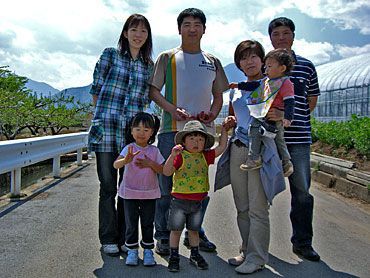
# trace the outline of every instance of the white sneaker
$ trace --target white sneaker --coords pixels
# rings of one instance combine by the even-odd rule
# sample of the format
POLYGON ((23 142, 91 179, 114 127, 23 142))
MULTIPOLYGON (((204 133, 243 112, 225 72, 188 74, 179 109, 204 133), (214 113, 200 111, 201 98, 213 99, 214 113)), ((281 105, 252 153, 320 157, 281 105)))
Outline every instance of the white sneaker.
POLYGON ((113 256, 118 256, 119 254, 119 249, 117 244, 103 244, 102 247, 103 251, 106 255, 113 256))
POLYGON ((256 264, 245 261, 241 264, 241 265, 235 268, 235 270, 237 273, 244 274, 249 274, 262 270, 264 267, 264 265, 256 265, 256 264))

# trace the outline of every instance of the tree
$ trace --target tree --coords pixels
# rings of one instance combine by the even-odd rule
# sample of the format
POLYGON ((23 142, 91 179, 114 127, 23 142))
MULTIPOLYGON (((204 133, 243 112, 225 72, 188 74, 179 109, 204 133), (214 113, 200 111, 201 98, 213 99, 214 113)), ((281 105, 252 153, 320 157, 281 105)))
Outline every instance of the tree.
POLYGON ((26 124, 27 120, 23 114, 25 110, 25 106, 29 103, 29 93, 30 91, 26 89, 25 85, 27 81, 27 78, 21 77, 16 75, 12 73, 5 67, 0 67, 0 132, 5 135, 6 139, 14 139, 20 131, 26 128, 26 124))
POLYGON ((51 97, 42 97, 38 98, 37 95, 26 88, 27 78, 18 76, 7 69, 7 67, 0 67, 0 135, 4 135, 9 140, 15 139, 18 134, 24 129, 28 129, 32 135, 38 135, 41 129, 45 132, 49 132, 54 135, 59 133, 64 129, 74 126, 80 126, 84 123, 90 108, 90 104, 83 104, 79 102, 74 103, 74 97, 68 97, 62 94, 51 97))

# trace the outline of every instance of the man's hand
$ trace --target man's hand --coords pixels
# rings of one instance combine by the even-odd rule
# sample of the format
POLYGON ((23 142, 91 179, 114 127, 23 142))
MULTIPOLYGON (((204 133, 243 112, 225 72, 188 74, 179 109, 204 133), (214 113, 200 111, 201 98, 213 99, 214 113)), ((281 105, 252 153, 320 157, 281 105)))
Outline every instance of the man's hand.
POLYGON ((284 111, 282 111, 276 108, 270 108, 266 116, 266 119, 270 121, 279 121, 283 120, 284 115, 284 111))
POLYGON ((289 127, 291 125, 291 121, 286 119, 283 119, 283 126, 285 127, 289 127))
POLYGON ((207 112, 203 111, 202 111, 197 115, 197 119, 201 122, 205 123, 206 124, 212 122, 215 118, 214 114, 210 111, 207 112))
POLYGON ((191 116, 185 109, 178 107, 176 109, 172 115, 176 121, 185 121, 191 118, 191 116))

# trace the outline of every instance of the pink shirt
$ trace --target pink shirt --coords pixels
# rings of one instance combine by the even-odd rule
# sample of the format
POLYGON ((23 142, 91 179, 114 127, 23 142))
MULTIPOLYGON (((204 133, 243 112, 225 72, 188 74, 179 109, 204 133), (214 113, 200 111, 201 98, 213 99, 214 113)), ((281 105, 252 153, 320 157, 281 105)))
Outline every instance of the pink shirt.
POLYGON ((123 178, 119 188, 118 195, 125 199, 156 199, 161 197, 157 174, 150 168, 141 168, 137 167, 135 163, 138 158, 144 159, 146 154, 146 156, 161 165, 165 161, 158 148, 152 145, 149 145, 143 148, 139 146, 134 143, 125 146, 120 155, 122 156, 126 156, 128 151, 128 147, 131 146, 133 147, 133 153, 140 151, 138 155, 134 157, 133 161, 125 166, 123 178))

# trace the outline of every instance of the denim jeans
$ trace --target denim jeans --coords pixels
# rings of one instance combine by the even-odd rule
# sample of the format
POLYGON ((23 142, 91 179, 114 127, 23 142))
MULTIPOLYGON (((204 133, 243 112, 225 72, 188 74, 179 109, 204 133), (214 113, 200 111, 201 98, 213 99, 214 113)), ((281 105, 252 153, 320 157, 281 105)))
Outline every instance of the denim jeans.
MULTIPOLYGON (((161 192, 161 196, 156 202, 155 225, 155 233, 154 237, 158 240, 163 239, 169 239, 170 232, 168 229, 168 216, 171 199, 172 183, 172 176, 168 177, 163 175, 159 175, 159 183, 161 192)), ((158 135, 158 147, 163 157, 166 159, 170 156, 171 151, 175 144, 174 139, 176 132, 170 132, 168 133, 163 133, 158 135)), ((202 202, 202 221, 203 221, 207 206, 208 206, 209 198, 205 198, 202 202)), ((202 228, 199 234, 204 234, 204 230, 202 228)))
POLYGON ((297 247, 307 246, 311 246, 312 244, 313 231, 312 226, 313 212, 314 198, 309 192, 311 180, 310 157, 310 144, 289 144, 288 148, 294 168, 293 175, 289 176, 289 180, 291 195, 291 210, 290 215, 293 232, 291 239, 292 244, 297 247))
MULTIPOLYGON (((107 152, 96 152, 96 160, 98 177, 100 182, 99 201, 99 239, 101 244, 117 244, 121 245, 124 244, 125 232, 126 229, 125 224, 123 200, 124 199, 118 198, 117 207, 116 209, 116 198, 118 185, 117 181, 118 171, 113 167, 113 163, 119 154, 107 152)), ((123 175, 123 168, 119 170, 120 176, 119 183, 122 179, 123 175)))
POLYGON ((201 227, 202 221, 202 206, 200 201, 185 200, 173 198, 172 199, 169 212, 168 225, 169 229, 173 231, 182 231, 185 225, 188 230, 199 231, 201 227))

